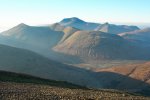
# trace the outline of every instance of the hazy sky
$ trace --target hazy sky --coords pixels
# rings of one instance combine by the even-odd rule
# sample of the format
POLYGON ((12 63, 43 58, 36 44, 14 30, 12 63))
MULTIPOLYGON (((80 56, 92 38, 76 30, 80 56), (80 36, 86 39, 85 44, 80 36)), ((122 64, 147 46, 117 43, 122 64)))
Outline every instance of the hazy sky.
POLYGON ((0 30, 3 29, 14 26, 15 25, 21 23, 25 23, 30 25, 47 24, 53 23, 59 21, 64 18, 71 17, 78 17, 82 19, 87 21, 98 22, 106 22, 135 23, 150 23, 150 0, 0 0, 0 30))

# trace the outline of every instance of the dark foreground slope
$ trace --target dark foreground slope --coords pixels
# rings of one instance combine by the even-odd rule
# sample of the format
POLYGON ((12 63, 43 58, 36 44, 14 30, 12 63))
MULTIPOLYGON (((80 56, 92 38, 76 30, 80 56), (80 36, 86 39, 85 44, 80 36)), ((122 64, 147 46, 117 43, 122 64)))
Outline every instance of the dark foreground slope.
POLYGON ((98 99, 107 100, 149 100, 149 98, 138 95, 128 93, 115 90, 98 90, 88 89, 75 85, 69 83, 56 81, 48 80, 43 79, 27 75, 20 74, 1 71, 0 72, 0 99, 3 100, 13 100, 11 99, 18 100, 63 100, 100 100, 98 99), (73 88, 75 89, 72 89, 73 88))
POLYGON ((5 82, 10 83, 8 82, 21 83, 30 83, 34 84, 47 85, 59 87, 70 88, 81 88, 86 89, 86 88, 81 86, 72 84, 64 81, 58 81, 47 79, 40 78, 38 77, 25 74, 11 72, 5 71, 0 70, 0 82, 5 82))
POLYGON ((77 89, 61 88, 45 85, 39 85, 27 84, 19 83, 21 84, 11 83, 0 83, 1 92, 0 99, 3 100, 149 100, 150 98, 146 97, 139 96, 131 94, 124 92, 117 91, 113 90, 91 90, 77 89))

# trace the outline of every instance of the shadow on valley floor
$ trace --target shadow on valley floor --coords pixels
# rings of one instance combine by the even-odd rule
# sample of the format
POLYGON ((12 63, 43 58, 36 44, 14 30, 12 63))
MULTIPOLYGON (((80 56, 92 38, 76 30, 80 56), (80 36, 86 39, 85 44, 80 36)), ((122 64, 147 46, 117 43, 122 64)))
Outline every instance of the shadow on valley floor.
POLYGON ((146 83, 146 80, 145 82, 140 80, 135 79, 127 76, 116 73, 110 72, 95 72, 95 74, 94 72, 95 76, 100 83, 102 84, 104 89, 115 89, 119 90, 126 91, 133 93, 136 93, 147 96, 150 96, 150 84, 146 83))

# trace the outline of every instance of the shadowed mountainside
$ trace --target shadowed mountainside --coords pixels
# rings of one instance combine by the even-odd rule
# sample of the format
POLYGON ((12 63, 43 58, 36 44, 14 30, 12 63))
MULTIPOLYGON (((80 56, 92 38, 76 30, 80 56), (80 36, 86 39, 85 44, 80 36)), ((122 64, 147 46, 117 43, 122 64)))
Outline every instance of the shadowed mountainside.
POLYGON ((78 88, 83 89, 81 88, 86 89, 88 88, 77 85, 73 84, 63 81, 58 81, 46 79, 41 78, 33 76, 32 76, 25 74, 10 72, 0 70, 0 82, 8 82, 23 83, 30 83, 43 85, 47 85, 54 86, 62 88, 62 87, 65 88, 71 88, 73 89, 78 88))
POLYGON ((73 83, 87 86, 91 87, 93 86, 97 87, 101 87, 101 84, 95 79, 90 71, 89 71, 64 64, 51 60, 35 53, 27 50, 21 49, 16 48, 2 45, 0 45, 0 70, 10 71, 15 72, 21 73, 28 74, 36 76, 43 78, 53 79, 56 80, 65 81, 73 83), (90 82, 90 83, 87 82, 91 81, 90 82))

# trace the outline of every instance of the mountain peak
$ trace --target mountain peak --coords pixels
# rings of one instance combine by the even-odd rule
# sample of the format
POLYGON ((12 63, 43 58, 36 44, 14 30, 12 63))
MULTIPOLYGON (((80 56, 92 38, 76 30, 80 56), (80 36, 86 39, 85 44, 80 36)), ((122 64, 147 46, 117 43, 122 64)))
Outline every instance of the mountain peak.
POLYGON ((61 22, 61 23, 74 22, 84 22, 84 21, 76 17, 73 17, 69 18, 64 18, 61 22))
POLYGON ((109 25, 109 23, 107 22, 103 23, 106 25, 109 25))
POLYGON ((17 27, 27 27, 29 26, 23 23, 19 23, 21 24, 17 25, 17 27))
POLYGON ((71 17, 73 18, 69 18, 72 20, 79 21, 84 21, 76 17, 71 17))

